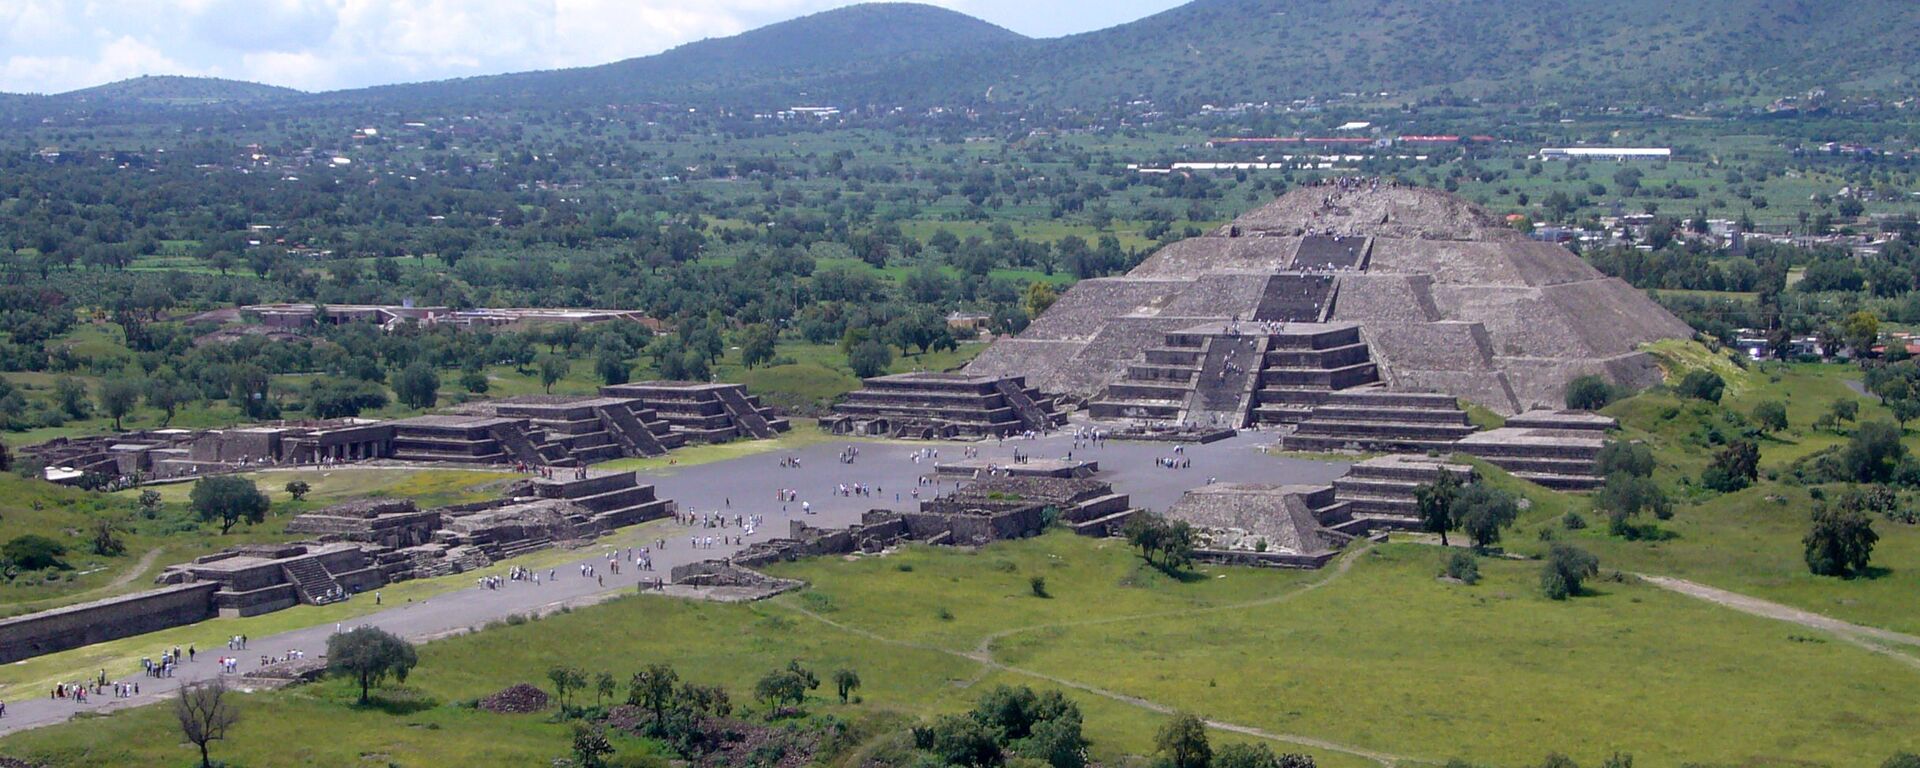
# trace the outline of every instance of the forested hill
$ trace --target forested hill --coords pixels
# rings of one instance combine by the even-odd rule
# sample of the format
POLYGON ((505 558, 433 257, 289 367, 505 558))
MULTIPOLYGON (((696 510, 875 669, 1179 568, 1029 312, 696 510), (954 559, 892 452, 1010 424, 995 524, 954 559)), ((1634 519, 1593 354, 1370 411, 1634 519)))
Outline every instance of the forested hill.
POLYGON ((763 27, 730 37, 698 41, 655 55, 591 67, 474 78, 333 93, 328 98, 424 102, 494 100, 522 103, 545 100, 559 103, 696 99, 737 105, 765 97, 801 98, 810 82, 823 81, 886 82, 887 73, 907 63, 940 60, 959 54, 994 50, 1027 38, 971 16, 928 5, 909 3, 872 3, 831 10, 763 27))
POLYGON ((1907 48, 1920 30, 1920 4, 1905 0, 1865 0, 1839 5, 1813 0, 1608 0, 1200 0, 1127 25, 923 68, 917 77, 891 77, 895 97, 920 92, 984 94, 990 86, 997 100, 1088 106, 1144 97, 1170 103, 1261 101, 1340 93, 1452 94, 1512 103, 1685 105, 1766 101, 1816 88, 1891 91, 1920 77, 1920 63, 1907 48))
POLYGON ((293 89, 242 81, 214 78, 174 76, 144 76, 65 93, 52 97, 57 100, 99 103, 133 102, 153 104, 171 104, 250 103, 303 96, 303 92, 293 89))

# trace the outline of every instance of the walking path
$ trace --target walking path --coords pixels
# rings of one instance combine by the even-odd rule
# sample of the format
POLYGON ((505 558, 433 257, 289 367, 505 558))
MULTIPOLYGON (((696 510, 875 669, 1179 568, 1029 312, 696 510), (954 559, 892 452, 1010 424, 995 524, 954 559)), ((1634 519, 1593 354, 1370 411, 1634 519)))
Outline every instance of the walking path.
POLYGON ((1824 631, 1867 650, 1890 657, 1920 670, 1920 657, 1888 647, 1889 644, 1920 647, 1920 636, 1855 624, 1820 614, 1678 578, 1646 574, 1633 574, 1654 586, 1752 615, 1824 631))
MULTIPOLYGON (((610 547, 603 541, 581 549, 580 556, 552 569, 541 585, 510 581, 499 591, 473 586, 373 613, 339 626, 375 626, 417 641, 458 634, 512 614, 540 613, 601 600, 665 577, 675 565, 727 558, 747 545, 788 535, 790 520, 818 527, 847 526, 873 508, 908 508, 918 500, 954 488, 950 478, 929 486, 917 486, 919 476, 934 474, 936 461, 959 459, 966 445, 977 447, 983 459, 1009 461, 1015 448, 1038 458, 1060 457, 1074 450, 1072 436, 1059 433, 1038 439, 958 443, 856 442, 861 452, 852 465, 838 461, 847 440, 822 443, 787 452, 768 452, 723 461, 640 472, 643 483, 654 483, 659 497, 676 500, 683 512, 762 516, 765 522, 749 536, 736 527, 692 528, 670 521, 650 523, 646 538, 665 538, 669 546, 651 553, 656 570, 642 573, 625 564, 617 577, 604 568, 610 547), (839 496, 837 486, 858 483, 880 488, 873 496, 839 496), (580 564, 599 565, 606 584, 579 574, 580 564), (800 501, 784 504, 775 500, 778 489, 795 490, 800 501), (692 548, 689 536, 716 539, 713 548, 692 548), (799 458, 799 468, 782 467, 782 458, 799 458), (744 545, 726 545, 720 539, 743 536, 744 545), (810 504, 811 514, 803 513, 801 500, 810 504), (939 459, 921 453, 937 449, 939 459)), ((1344 464, 1268 457, 1259 450, 1270 438, 1258 432, 1185 450, 1194 468, 1176 471, 1155 466, 1156 459, 1172 454, 1171 444, 1110 442, 1101 448, 1081 448, 1074 458, 1098 460, 1117 490, 1133 495, 1135 505, 1162 510, 1211 475, 1224 482, 1325 483, 1345 472, 1344 464)), ((48 690, 7 702, 0 735, 63 721, 80 711, 110 711, 158 701, 183 684, 218 676, 217 657, 237 654, 242 672, 257 669, 259 655, 284 656, 296 651, 317 659, 337 625, 331 622, 271 636, 250 638, 247 650, 229 653, 219 646, 199 648, 199 661, 180 664, 174 678, 144 678, 138 667, 105 669, 109 681, 139 681, 142 694, 130 700, 97 695, 84 704, 47 698, 48 690)), ((514 561, 503 561, 464 577, 504 576, 514 561)), ((101 669, 72 669, 71 681, 95 679, 101 669)))

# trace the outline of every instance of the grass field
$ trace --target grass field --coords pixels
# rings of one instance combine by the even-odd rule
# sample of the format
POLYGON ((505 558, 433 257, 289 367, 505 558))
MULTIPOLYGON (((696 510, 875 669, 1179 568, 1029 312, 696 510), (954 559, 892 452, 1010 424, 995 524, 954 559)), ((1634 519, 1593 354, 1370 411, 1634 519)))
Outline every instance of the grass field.
MULTIPOLYGON (((795 657, 817 670, 855 667, 865 682, 862 703, 846 707, 818 698, 810 708, 856 718, 879 710, 921 715, 958 710, 994 683, 1053 685, 1039 675, 1099 687, 1234 723, 1437 763, 1455 755, 1491 766, 1532 764, 1555 749, 1588 763, 1619 749, 1650 765, 1862 765, 1913 744, 1920 692, 1912 669, 1806 630, 1758 619, 1631 582, 1601 582, 1586 596, 1561 604, 1537 597, 1533 564, 1484 561, 1485 582, 1472 587, 1435 580, 1438 551, 1421 545, 1387 545, 1359 555, 1349 571, 1313 574, 1210 567, 1183 581, 1141 569, 1124 545, 1055 534, 971 552, 914 547, 882 559, 806 561, 774 569, 813 582, 807 590, 760 604, 718 605, 639 597, 428 644, 409 683, 375 708, 356 708, 338 681, 249 697, 245 724, 217 752, 236 765, 389 763, 396 765, 526 764, 565 753, 566 729, 538 718, 488 715, 458 705, 518 681, 541 682, 547 666, 564 662, 625 677, 644 663, 671 662, 689 680, 727 685, 740 703, 758 675, 795 657), (1051 598, 1034 597, 1027 582, 1045 575, 1051 598), (985 647, 993 663, 968 655, 985 647)), ((71 764, 173 764, 186 759, 164 708, 150 707, 0 739, 0 751, 71 764)), ((1068 691, 1083 706, 1096 760, 1148 752, 1157 714, 1082 690, 1068 691)), ((1327 767, 1363 764, 1338 750, 1282 744, 1277 748, 1310 752, 1327 767)))

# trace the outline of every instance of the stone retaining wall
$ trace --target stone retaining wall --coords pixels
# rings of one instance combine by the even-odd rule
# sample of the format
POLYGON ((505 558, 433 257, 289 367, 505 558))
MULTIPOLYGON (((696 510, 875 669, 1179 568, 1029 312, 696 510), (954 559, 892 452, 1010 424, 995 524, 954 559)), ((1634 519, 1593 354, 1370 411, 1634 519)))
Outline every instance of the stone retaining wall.
POLYGON ((64 607, 0 621, 0 663, 9 663, 36 656, 202 621, 214 616, 212 594, 221 587, 212 581, 164 587, 130 595, 64 607))

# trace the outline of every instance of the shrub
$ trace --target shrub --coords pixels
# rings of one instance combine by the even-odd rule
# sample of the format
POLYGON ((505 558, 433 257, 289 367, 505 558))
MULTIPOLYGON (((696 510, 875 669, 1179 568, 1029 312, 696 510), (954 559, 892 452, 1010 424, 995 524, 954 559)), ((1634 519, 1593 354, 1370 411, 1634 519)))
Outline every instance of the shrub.
POLYGON ((1863 512, 1846 504, 1821 505, 1815 509, 1812 518, 1812 527, 1803 540, 1805 559, 1811 572, 1818 575, 1848 578, 1866 573, 1878 535, 1872 529, 1872 520, 1863 512))
POLYGON ((1615 398, 1615 389, 1604 379, 1595 375, 1585 375, 1574 378, 1567 384, 1564 395, 1566 406, 1571 409, 1588 410, 1598 410, 1610 404, 1615 398))
POLYGON ((0 548, 0 554, 20 570, 65 569, 69 567, 61 558, 66 554, 67 550, 63 544, 50 538, 36 534, 26 534, 13 538, 0 548))
POLYGON ((1568 530, 1580 530, 1587 527, 1587 522, 1584 517, 1573 511, 1569 511, 1563 517, 1561 522, 1563 527, 1568 530))
POLYGON ((1723 492, 1732 492, 1746 488, 1757 479, 1759 455, 1757 446, 1750 441, 1737 440, 1730 443, 1716 454, 1712 462, 1702 475, 1702 485, 1712 490, 1723 492))
POLYGON ((1604 445, 1596 460, 1597 474, 1603 477, 1623 473, 1639 477, 1650 477, 1655 467, 1655 460, 1650 448, 1643 443, 1613 440, 1604 445))
POLYGON ((1476 584, 1480 579, 1480 574, 1476 557, 1469 552, 1459 551, 1453 551, 1447 556, 1444 568, 1444 575, 1449 578, 1454 579, 1469 585, 1476 584))
POLYGON ((1032 595, 1039 598, 1049 598, 1050 596, 1047 590, 1046 580, 1044 576, 1035 575, 1029 578, 1029 586, 1032 595))
POLYGON ((1774 432, 1786 430, 1789 426, 1788 417, 1785 405, 1777 401, 1766 401, 1756 405, 1753 410, 1752 415, 1753 420, 1765 431, 1774 432))
POLYGON ((1564 600, 1580 593, 1584 580, 1598 574, 1598 559, 1585 551, 1567 544, 1554 544, 1541 568, 1541 586, 1546 597, 1553 600, 1564 600))
POLYGON ((1677 385, 1675 391, 1684 397, 1715 403, 1719 402, 1724 392, 1725 382, 1719 375, 1706 370, 1696 370, 1688 372, 1677 385))

